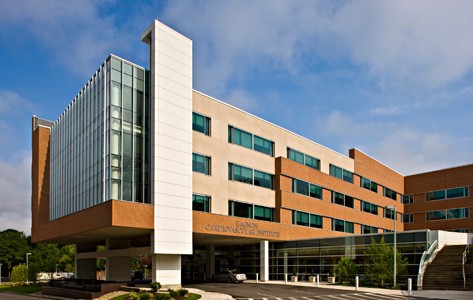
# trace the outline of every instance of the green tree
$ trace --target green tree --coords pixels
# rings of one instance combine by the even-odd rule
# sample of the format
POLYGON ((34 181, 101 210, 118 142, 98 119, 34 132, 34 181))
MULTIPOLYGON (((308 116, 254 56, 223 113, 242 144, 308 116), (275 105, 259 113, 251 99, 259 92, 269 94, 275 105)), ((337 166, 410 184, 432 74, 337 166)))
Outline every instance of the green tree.
MULTIPOLYGON (((372 238, 371 242, 365 254, 365 273, 368 279, 382 287, 388 282, 393 281, 393 276, 394 262, 393 258, 394 254, 394 248, 385 243, 384 237, 382 237, 379 243, 376 243, 374 239, 372 238)), ((397 275, 403 275, 407 274, 407 258, 404 258, 399 251, 396 251, 396 267, 397 275)))
POLYGON ((57 244, 38 243, 34 245, 30 259, 31 262, 36 264, 40 272, 55 272, 59 264, 59 260, 61 257, 61 252, 57 244))
POLYGON ((0 232, 0 263, 2 263, 2 269, 6 268, 10 274, 12 272, 12 268, 17 265, 26 261, 26 253, 29 252, 28 240, 24 233, 13 229, 8 229, 0 232))
POLYGON ((353 280, 357 272, 357 267, 354 261, 353 260, 346 257, 342 257, 335 268, 334 272, 337 279, 341 282, 353 280))
POLYGON ((12 282, 25 282, 27 279, 27 268, 25 264, 20 264, 14 267, 13 267, 10 278, 12 282))
POLYGON ((59 262, 59 268, 61 271, 70 272, 74 272, 75 270, 75 246, 73 245, 65 245, 61 247, 60 251, 61 255, 58 262, 59 262))

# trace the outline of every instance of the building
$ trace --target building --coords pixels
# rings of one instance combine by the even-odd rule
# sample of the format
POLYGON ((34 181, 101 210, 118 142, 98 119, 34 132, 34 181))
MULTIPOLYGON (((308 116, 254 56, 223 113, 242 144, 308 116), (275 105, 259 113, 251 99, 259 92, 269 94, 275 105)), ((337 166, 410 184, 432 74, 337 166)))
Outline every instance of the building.
MULTIPOLYGON (((362 235, 391 234, 396 223, 396 232, 431 229, 470 232, 473 228, 470 210, 472 198, 470 190, 473 183, 473 164, 411 176, 402 175, 355 148, 346 156, 197 91, 192 89, 192 41, 158 21, 153 21, 142 35, 142 41, 149 45, 150 63, 147 69, 112 55, 108 57, 57 120, 52 122, 33 117, 32 148, 32 242, 76 243, 76 277, 81 278, 95 278, 96 258, 107 257, 106 276, 108 280, 130 280, 130 256, 152 255, 152 279, 167 285, 180 285, 181 278, 206 277, 225 267, 248 264, 246 270, 259 271, 261 279, 280 278, 281 272, 288 272, 287 260, 281 270, 275 250, 286 247, 281 242, 320 238, 351 237, 362 235), (105 245, 106 251, 97 252, 97 245, 105 245)), ((429 247, 424 234, 422 251, 429 247)), ((317 272, 327 272, 326 268, 319 268, 317 272)))

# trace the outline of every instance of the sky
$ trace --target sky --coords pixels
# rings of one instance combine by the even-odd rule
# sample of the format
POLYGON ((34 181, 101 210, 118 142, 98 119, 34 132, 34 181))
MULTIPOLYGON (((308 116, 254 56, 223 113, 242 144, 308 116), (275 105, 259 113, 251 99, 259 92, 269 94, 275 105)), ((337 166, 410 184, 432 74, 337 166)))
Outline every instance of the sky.
POLYGON ((147 46, 140 41, 140 36, 153 19, 157 19, 193 40, 193 67, 194 89, 226 102, 346 155, 349 149, 355 147, 404 175, 413 174, 473 163, 473 5, 473 1, 408 0, 386 1, 368 0, 346 1, 281 1, 277 0, 205 1, 22 0, 0 0, 0 231, 11 227, 30 235, 31 218, 31 119, 33 115, 55 121, 108 55, 112 53, 143 66, 147 66, 147 46))

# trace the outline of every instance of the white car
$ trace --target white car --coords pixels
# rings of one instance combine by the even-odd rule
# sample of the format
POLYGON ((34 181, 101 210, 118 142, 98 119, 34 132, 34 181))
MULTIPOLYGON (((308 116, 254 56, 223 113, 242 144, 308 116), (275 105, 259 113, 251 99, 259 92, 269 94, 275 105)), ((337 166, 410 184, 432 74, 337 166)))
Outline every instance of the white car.
POLYGON ((212 279, 215 281, 221 282, 236 283, 236 282, 241 283, 247 279, 246 275, 242 273, 240 273, 235 270, 223 270, 217 274, 213 274, 212 279))

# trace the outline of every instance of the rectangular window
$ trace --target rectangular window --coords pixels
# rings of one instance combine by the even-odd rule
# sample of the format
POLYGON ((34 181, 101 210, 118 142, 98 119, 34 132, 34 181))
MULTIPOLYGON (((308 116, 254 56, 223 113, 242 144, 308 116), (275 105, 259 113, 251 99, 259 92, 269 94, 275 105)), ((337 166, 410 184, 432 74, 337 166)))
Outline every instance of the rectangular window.
POLYGON ((271 141, 260 137, 255 135, 254 138, 254 150, 271 156, 274 156, 274 142, 271 141))
POLYGON ((342 220, 336 219, 332 219, 332 231, 336 231, 350 233, 354 233, 354 223, 342 220))
POLYGON ((245 147, 249 149, 253 149, 253 139, 252 134, 234 127, 230 126, 228 128, 228 141, 231 143, 245 147))
POLYGON ((207 117, 203 115, 193 112, 192 117, 192 122, 193 130, 196 131, 200 132, 206 135, 210 136, 210 118, 207 117))
POLYGON ((414 221, 414 215, 412 214, 403 214, 403 223, 413 223, 414 221))
POLYGON ((253 205, 251 204, 233 201, 229 201, 229 215, 231 216, 235 216, 240 217, 253 219, 253 205))
POLYGON ((434 200, 441 200, 446 199, 446 197, 445 190, 438 190, 440 191, 435 191, 427 193, 427 201, 434 200))
POLYGON ((322 189, 321 187, 298 179, 292 179, 292 192, 295 193, 301 194, 307 196, 309 196, 313 198, 322 199, 322 189))
POLYGON ((252 172, 253 170, 249 168, 229 163, 229 180, 232 180, 250 184, 253 184, 253 176, 252 172))
POLYGON ((447 210, 447 219, 451 219, 468 218, 469 216, 469 208, 460 208, 456 209, 453 209, 447 210))
POLYGON ((370 213, 376 215, 378 215, 378 206, 369 202, 363 201, 362 200, 361 209, 362 211, 370 213))
POLYGON ((378 184, 375 182, 363 177, 361 177, 360 183, 361 187, 365 188, 366 189, 370 190, 376 193, 378 192, 378 184))
POLYGON ((273 175, 263 172, 256 170, 254 170, 254 185, 264 187, 269 189, 273 189, 273 175))
POLYGON ((394 191, 388 188, 384 187, 383 190, 384 192, 384 196, 389 198, 393 200, 397 200, 397 193, 394 191))
POLYGON ((208 175, 210 175, 210 157, 209 157, 195 153, 193 153, 192 156, 193 161, 192 162, 192 167, 194 172, 202 173, 208 175))
POLYGON ((192 202, 193 210, 206 212, 210 212, 210 197, 208 196, 193 194, 192 197, 192 202))
POLYGON ((274 209, 272 208, 254 205, 254 219, 268 221, 273 221, 273 213, 274 209))
POLYGON ((414 203, 414 196, 412 195, 404 195, 403 194, 402 199, 403 204, 410 204, 414 203))
POLYGON ((343 180, 350 183, 353 183, 353 173, 347 170, 341 168, 337 166, 330 164, 329 175, 330 173, 330 175, 343 180))
POLYGON ((301 164, 303 164, 316 170, 320 170, 320 160, 316 158, 296 150, 289 148, 287 148, 287 156, 288 158, 301 164))
POLYGON ((426 213, 426 217, 427 221, 440 220, 446 219, 446 212, 445 210, 442 210, 438 211, 434 211, 428 212, 426 213))
POLYGON ((229 210, 228 214, 231 216, 235 216, 253 219, 268 221, 274 221, 274 208, 259 206, 247 203, 239 202, 229 200, 229 210))
POLYGON ((292 216, 292 223, 295 225, 305 226, 310 227, 319 228, 323 228, 323 220, 322 216, 317 215, 304 212, 297 211, 293 211, 292 216))
POLYGON ((387 208, 383 208, 384 213, 383 214, 384 218, 388 218, 394 220, 394 209, 387 208))
POLYGON ((378 228, 376 227, 366 225, 362 225, 362 234, 369 234, 378 233, 378 228))
POLYGON ((309 184, 309 196, 314 198, 321 199, 322 199, 322 188, 319 186, 313 184, 309 184))
POLYGON ((332 191, 332 203, 334 203, 340 205, 341 205, 352 208, 354 207, 354 201, 353 197, 336 192, 332 191))
POLYGON ((273 189, 273 183, 274 177, 273 175, 246 167, 229 163, 228 166, 228 179, 230 180, 237 181, 245 183, 263 187, 273 189))
POLYGON ((468 197, 469 195, 469 188, 467 187, 461 187, 459 188, 448 189, 447 192, 447 199, 455 198, 468 197))

